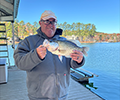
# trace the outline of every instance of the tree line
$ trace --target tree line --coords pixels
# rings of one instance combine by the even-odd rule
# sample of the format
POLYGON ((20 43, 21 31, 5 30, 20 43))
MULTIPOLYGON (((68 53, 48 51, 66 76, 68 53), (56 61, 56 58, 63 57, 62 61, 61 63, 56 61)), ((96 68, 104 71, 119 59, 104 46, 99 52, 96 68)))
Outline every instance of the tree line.
MULTIPOLYGON (((81 23, 79 22, 70 24, 66 22, 62 23, 58 23, 57 25, 57 28, 59 28, 63 29, 63 34, 61 35, 65 37, 68 36, 73 36, 73 35, 80 38, 78 39, 81 41, 91 41, 95 40, 96 35, 98 35, 100 36, 96 38, 99 40, 104 40, 103 38, 105 37, 106 39, 106 34, 102 33, 104 34, 97 34, 101 32, 96 32, 96 27, 95 25, 90 23, 86 24, 81 23)), ((22 39, 26 37, 27 36, 35 34, 37 34, 36 30, 37 30, 40 26, 38 22, 35 22, 32 24, 28 22, 26 24, 23 20, 19 22, 18 20, 15 20, 14 25, 14 32, 16 36, 22 39)), ((5 22, 6 25, 7 37, 12 37, 12 26, 10 22, 5 22)))
MULTIPOLYGON (((68 36, 66 35, 72 36, 70 35, 81 36, 94 36, 95 32, 96 32, 96 28, 94 24, 90 24, 89 22, 89 24, 85 24, 78 22, 79 23, 74 23, 71 25, 66 22, 62 23, 64 24, 60 23, 60 25, 58 22, 57 27, 58 28, 64 29, 63 30, 63 36, 68 36)), ((33 25, 29 23, 29 22, 25 24, 25 22, 23 20, 19 22, 18 20, 15 20, 14 25, 14 32, 17 36, 22 37, 27 36, 31 34, 36 34, 36 30, 40 27, 39 24, 40 23, 34 22, 33 25)), ((6 26, 7 34, 8 37, 12 37, 12 27, 11 23, 5 22, 6 26)))

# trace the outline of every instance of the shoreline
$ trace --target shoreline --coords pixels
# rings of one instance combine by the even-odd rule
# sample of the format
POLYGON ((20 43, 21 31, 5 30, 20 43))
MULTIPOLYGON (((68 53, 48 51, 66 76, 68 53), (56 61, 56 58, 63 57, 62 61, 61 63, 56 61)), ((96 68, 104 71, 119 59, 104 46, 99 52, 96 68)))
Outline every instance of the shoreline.
MULTIPOLYGON (((90 41, 78 41, 81 43, 116 43, 118 42, 111 41, 96 41, 98 42, 90 41)), ((0 44, 4 44, 5 42, 4 41, 0 41, 0 44)), ((12 45, 14 43, 9 43, 8 41, 8 45, 12 45)), ((16 42, 15 40, 15 44, 18 44, 20 42, 16 42)), ((120 42, 119 40, 118 43, 119 42, 120 42)))

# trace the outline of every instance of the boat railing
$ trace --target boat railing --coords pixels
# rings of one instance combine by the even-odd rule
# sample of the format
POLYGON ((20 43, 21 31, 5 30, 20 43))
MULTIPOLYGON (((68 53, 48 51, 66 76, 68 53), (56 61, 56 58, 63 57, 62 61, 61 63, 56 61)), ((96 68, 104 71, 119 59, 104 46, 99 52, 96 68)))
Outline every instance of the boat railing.
POLYGON ((71 68, 71 73, 70 73, 72 78, 76 81, 78 81, 80 83, 87 83, 85 84, 89 83, 89 78, 93 78, 94 76, 98 77, 99 76, 89 71, 82 68, 77 68, 75 69, 71 68))

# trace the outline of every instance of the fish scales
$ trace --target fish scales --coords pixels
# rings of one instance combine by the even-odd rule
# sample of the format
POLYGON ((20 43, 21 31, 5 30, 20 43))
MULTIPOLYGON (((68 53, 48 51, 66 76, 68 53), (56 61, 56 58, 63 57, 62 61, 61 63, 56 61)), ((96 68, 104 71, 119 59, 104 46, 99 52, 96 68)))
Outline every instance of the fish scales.
POLYGON ((88 47, 82 47, 76 46, 78 45, 70 41, 66 40, 54 40, 51 42, 50 42, 47 40, 46 39, 43 43, 44 46, 47 47, 48 50, 54 54, 58 55, 67 56, 65 57, 70 57, 70 53, 74 52, 72 51, 74 50, 78 50, 82 52, 86 57, 87 55, 86 51, 90 50, 89 49, 88 47))
POLYGON ((66 56, 67 56, 71 55, 69 54, 73 52, 73 50, 80 50, 82 53, 83 49, 82 48, 77 46, 76 44, 72 42, 67 40, 63 41, 58 41, 60 40, 56 41, 54 41, 58 43, 59 47, 58 48, 59 54, 66 56))

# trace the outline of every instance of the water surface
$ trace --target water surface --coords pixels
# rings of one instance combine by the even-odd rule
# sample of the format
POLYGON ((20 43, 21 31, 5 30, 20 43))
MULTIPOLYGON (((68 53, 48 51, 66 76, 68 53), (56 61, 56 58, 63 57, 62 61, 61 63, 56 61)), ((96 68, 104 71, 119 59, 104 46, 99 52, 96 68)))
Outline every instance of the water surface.
POLYGON ((98 75, 99 75, 99 77, 95 77, 89 80, 91 81, 89 82, 93 82, 95 87, 97 87, 97 89, 95 89, 91 88, 92 91, 96 93, 102 97, 107 100, 120 100, 120 43, 96 43, 92 44, 82 44, 89 47, 90 47, 90 49, 88 53, 88 57, 86 57, 86 62, 84 66, 83 67, 83 68, 88 70, 98 75))

